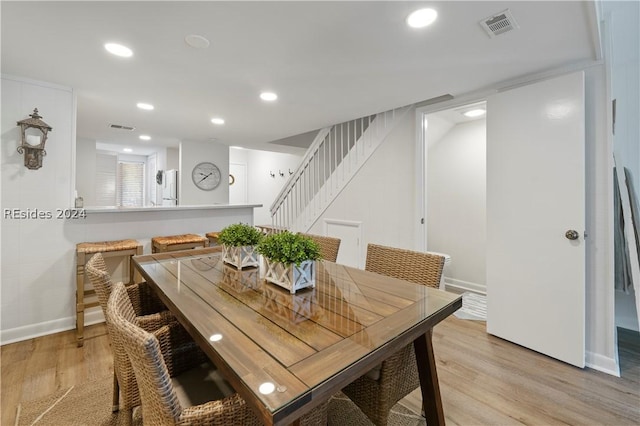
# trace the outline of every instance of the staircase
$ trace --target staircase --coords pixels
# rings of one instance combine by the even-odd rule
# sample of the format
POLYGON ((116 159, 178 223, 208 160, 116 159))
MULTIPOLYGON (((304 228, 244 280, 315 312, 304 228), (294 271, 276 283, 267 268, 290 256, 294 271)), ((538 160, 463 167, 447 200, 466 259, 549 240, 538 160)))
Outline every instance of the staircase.
POLYGON ((360 169, 399 121, 412 107, 411 105, 342 123, 320 130, 295 173, 293 173, 270 208, 273 226, 288 229, 293 232, 307 232, 360 169))

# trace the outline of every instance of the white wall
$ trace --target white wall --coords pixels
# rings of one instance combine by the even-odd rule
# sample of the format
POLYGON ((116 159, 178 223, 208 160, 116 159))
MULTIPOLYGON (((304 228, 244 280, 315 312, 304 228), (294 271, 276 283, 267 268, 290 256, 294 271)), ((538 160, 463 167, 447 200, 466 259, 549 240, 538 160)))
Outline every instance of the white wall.
MULTIPOLYGON (((255 209, 254 219, 256 224, 272 224, 271 214, 269 209, 282 188, 289 178, 289 169, 294 173, 300 163, 302 156, 300 155, 253 150, 244 150, 246 154, 248 189, 248 202, 254 204, 262 204, 263 207, 255 209), (276 177, 271 177, 270 173, 274 173, 276 177), (279 172, 283 172, 284 176, 280 176, 279 172)), ((242 157, 234 157, 236 163, 242 163, 242 157)))
POLYGON ((165 151, 166 163, 166 167, 161 168, 164 170, 176 170, 180 168, 179 157, 179 148, 167 148, 165 151))
POLYGON ((2 122, 2 219, 1 288, 1 330, 19 328, 28 324, 43 323, 70 316, 75 309, 71 284, 74 264, 72 254, 73 244, 65 238, 64 230, 65 220, 55 219, 56 209, 71 208, 75 183, 72 178, 74 148, 75 144, 75 99, 71 89, 22 79, 3 76, 1 86, 2 122), (16 122, 27 117, 37 107, 45 122, 52 127, 46 146, 47 153, 39 170, 29 170, 23 166, 23 156, 16 152, 20 136, 16 122), (52 219, 10 219, 4 213, 5 209, 16 209, 53 215, 52 219))
POLYGON ((248 153, 251 151, 246 149, 240 148, 236 148, 230 147, 229 152, 229 163, 237 163, 247 165, 248 163, 248 153))
MULTIPOLYGON (((199 205, 222 204, 228 203, 228 198, 229 150, 229 146, 218 144, 214 142, 202 142, 182 141, 180 147, 180 164, 178 168, 180 170, 179 191, 179 205, 199 205), (212 162, 219 168, 221 175, 220 185, 212 191, 204 191, 197 188, 192 180, 191 174, 194 167, 199 163, 205 161, 212 162)), ((169 161, 169 154, 166 159, 169 161)))
POLYGON ((78 195, 83 198, 84 206, 91 206, 95 205, 95 184, 96 162, 96 144, 95 140, 78 138, 76 145, 76 188, 78 195))
POLYGON ((410 249, 415 247, 417 237, 414 232, 415 216, 415 199, 414 195, 415 177, 414 153, 415 145, 415 114, 411 110, 390 133, 352 180, 310 229, 310 233, 324 235, 324 218, 362 222, 362 232, 363 238, 360 245, 360 264, 365 265, 367 243, 374 243, 396 247, 410 249))
POLYGON ((453 282, 464 281, 467 287, 478 288, 486 288, 486 119, 479 119, 454 126, 434 144, 429 143, 427 170, 427 250, 444 253, 451 256, 451 260, 446 269, 446 279, 453 282))
POLYGON ((142 155, 126 154, 122 154, 118 153, 117 155, 118 157, 118 161, 129 162, 145 163, 146 165, 147 157, 148 156, 142 155))

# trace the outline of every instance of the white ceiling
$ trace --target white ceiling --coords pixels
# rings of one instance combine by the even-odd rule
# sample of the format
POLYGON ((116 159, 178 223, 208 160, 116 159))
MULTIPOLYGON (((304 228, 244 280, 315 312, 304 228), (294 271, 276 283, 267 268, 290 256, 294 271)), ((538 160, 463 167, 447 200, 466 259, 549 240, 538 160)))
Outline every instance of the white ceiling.
MULTIPOLYGON (((575 1, 549 1, 347 2, 152 2, 1 2, 2 73, 73 87, 78 97, 77 136, 107 143, 134 143, 140 133, 153 136, 149 145, 176 146, 180 140, 209 141, 258 149, 289 151, 301 141, 288 138, 288 145, 275 145, 268 142, 309 132, 332 124, 443 95, 460 95, 534 73, 596 60, 593 3, 575 1), (490 39, 480 26, 479 21, 507 9, 511 11, 521 28, 490 39), (440 18, 430 27, 418 30, 407 27, 404 20, 411 11, 427 6, 437 9, 440 18), (102 48, 105 42, 118 42, 133 48, 134 57, 126 59, 114 57, 102 48), (203 35, 212 43, 206 50, 189 47, 183 39, 190 34, 203 35), (276 91, 280 97, 275 103, 265 103, 257 97, 262 90, 276 91), (134 132, 109 129, 110 123, 135 126, 134 132), (155 111, 137 110, 136 102, 153 103, 155 111), (209 120, 216 115, 227 120, 224 126, 214 126, 209 120)), ((46 122, 47 111, 39 111, 46 122)), ((26 116, 36 104, 25 109, 26 116)))
POLYGON ((426 138, 427 144, 429 148, 434 146, 458 124, 479 120, 486 120, 486 115, 474 117, 465 117, 464 112, 474 109, 482 109, 486 111, 486 102, 485 101, 463 105, 458 107, 434 112, 427 115, 427 123, 426 127, 427 131, 426 138))

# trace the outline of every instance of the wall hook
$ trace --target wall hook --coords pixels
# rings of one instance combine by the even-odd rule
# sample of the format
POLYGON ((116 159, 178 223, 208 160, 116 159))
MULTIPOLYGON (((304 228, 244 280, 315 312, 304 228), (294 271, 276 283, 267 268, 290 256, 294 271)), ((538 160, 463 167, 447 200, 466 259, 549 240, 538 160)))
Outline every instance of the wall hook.
POLYGON ((288 168, 289 175, 293 175, 293 172, 289 169, 288 168))
POLYGON ((275 178, 275 174, 271 171, 269 172, 271 177, 274 178, 275 178))
POLYGON ((279 171, 279 175, 282 177, 284 177, 284 173, 280 170, 279 171))

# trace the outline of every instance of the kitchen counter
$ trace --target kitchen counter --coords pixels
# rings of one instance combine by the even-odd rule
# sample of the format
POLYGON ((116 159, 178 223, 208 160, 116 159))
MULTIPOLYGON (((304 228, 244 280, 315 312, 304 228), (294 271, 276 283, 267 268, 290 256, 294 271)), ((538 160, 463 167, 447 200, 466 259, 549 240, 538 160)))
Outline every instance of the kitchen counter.
POLYGON ((70 212, 79 212, 64 220, 64 231, 66 238, 74 245, 80 242, 103 241, 125 239, 137 239, 144 247, 145 254, 151 252, 150 238, 157 236, 188 234, 192 233, 203 235, 209 232, 216 232, 233 223, 242 223, 253 224, 254 209, 262 206, 259 204, 216 204, 214 205, 162 206, 131 208, 101 207, 88 207, 84 209, 70 209, 70 212))
POLYGON ((97 206, 89 206, 84 208, 84 211, 89 214, 94 213, 120 213, 143 212, 157 212, 161 211, 176 212, 194 210, 208 210, 231 209, 238 209, 262 207, 262 204, 215 204, 211 205, 191 205, 169 206, 156 206, 134 207, 97 206))

